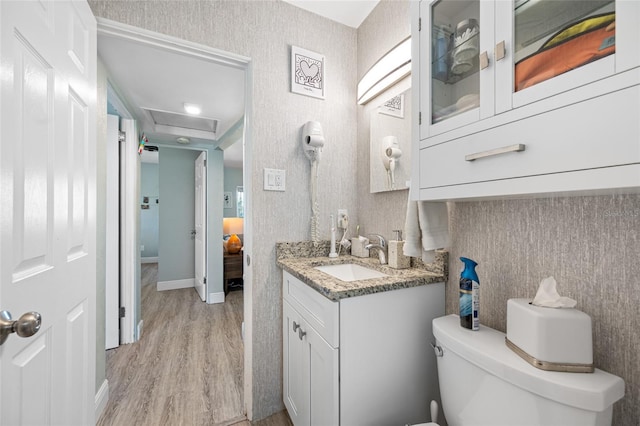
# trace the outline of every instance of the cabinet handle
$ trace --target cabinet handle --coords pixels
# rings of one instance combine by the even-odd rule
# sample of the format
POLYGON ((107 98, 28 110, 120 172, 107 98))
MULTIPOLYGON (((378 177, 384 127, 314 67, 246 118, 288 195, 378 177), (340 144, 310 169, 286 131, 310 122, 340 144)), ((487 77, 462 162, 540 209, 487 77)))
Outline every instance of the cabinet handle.
POLYGON ((505 45, 505 41, 504 40, 495 45, 495 55, 496 61, 500 61, 501 60, 505 57, 506 53, 505 45))
POLYGON ((465 156, 465 161, 473 161, 479 159, 510 152, 518 152, 525 151, 525 144, 516 144, 512 145, 503 147, 471 154, 465 156))
POLYGON ((489 62, 488 53, 485 51, 483 51, 480 55, 479 59, 480 61, 480 68, 481 70, 485 69, 489 66, 489 62))
POLYGON ((293 323, 293 332, 295 333, 300 328, 300 324, 297 324, 294 320, 293 323))
POLYGON ((299 339, 302 340, 303 340, 303 338, 307 333, 300 328, 298 330, 299 339))

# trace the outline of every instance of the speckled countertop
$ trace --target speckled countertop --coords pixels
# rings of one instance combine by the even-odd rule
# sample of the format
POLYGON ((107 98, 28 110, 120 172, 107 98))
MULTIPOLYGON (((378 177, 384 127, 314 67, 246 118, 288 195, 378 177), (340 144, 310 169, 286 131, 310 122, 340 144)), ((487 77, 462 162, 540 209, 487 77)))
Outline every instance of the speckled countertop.
POLYGON ((448 251, 437 251, 435 262, 427 264, 416 262, 420 267, 413 267, 406 269, 394 269, 386 265, 380 265, 378 258, 361 258, 349 255, 341 255, 337 258, 328 258, 329 246, 328 242, 313 243, 308 241, 299 243, 276 243, 276 249, 277 265, 331 300, 336 301, 344 298, 353 297, 398 289, 424 285, 446 281, 447 277, 448 251), (386 277, 346 282, 313 268, 318 266, 347 263, 355 263, 385 273, 386 277))

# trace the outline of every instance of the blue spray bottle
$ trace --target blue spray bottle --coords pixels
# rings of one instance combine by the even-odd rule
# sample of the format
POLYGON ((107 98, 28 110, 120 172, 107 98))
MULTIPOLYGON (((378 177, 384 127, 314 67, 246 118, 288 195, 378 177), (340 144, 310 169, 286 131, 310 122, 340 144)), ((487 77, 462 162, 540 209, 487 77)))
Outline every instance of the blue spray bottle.
POLYGON ((475 268, 478 264, 474 261, 464 257, 459 258, 464 264, 464 268, 461 273, 460 280, 459 299, 460 323, 462 327, 473 330, 479 330, 479 280, 475 268))

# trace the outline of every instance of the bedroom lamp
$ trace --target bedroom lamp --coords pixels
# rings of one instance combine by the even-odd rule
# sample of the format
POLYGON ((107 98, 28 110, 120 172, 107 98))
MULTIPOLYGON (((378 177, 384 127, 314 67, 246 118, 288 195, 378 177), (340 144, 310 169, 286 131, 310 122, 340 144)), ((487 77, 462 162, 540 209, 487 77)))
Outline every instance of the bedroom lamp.
POLYGON ((230 237, 227 242, 227 249, 228 253, 232 254, 236 254, 240 251, 242 247, 242 243, 240 239, 237 234, 243 234, 243 218, 233 217, 228 218, 223 218, 223 234, 230 234, 230 237))

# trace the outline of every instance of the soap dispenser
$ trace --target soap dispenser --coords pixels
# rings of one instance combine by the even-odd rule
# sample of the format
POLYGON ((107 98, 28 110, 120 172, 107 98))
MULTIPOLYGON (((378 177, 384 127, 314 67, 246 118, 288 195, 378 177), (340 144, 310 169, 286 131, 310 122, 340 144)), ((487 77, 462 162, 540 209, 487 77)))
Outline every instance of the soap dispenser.
POLYGON ((395 235, 395 239, 388 242, 388 262, 389 266, 395 269, 404 269, 410 267, 410 257, 404 255, 403 251, 403 247, 405 242, 402 239, 402 230, 394 230, 395 235))

